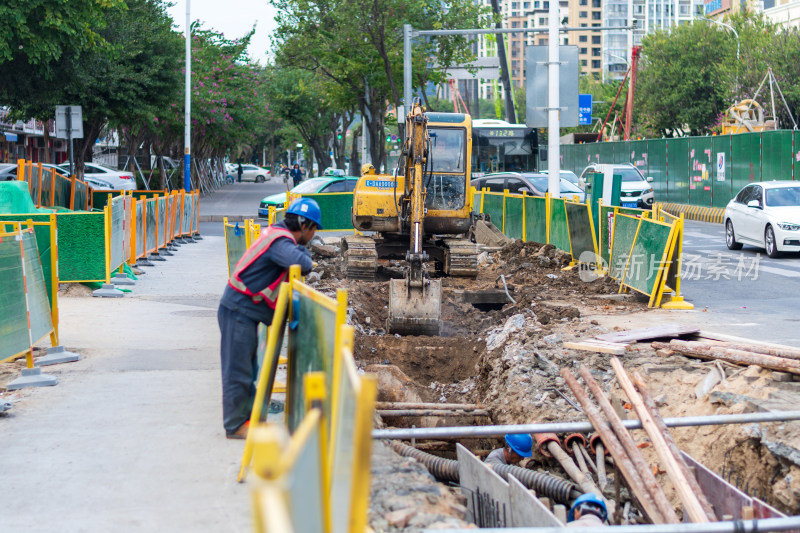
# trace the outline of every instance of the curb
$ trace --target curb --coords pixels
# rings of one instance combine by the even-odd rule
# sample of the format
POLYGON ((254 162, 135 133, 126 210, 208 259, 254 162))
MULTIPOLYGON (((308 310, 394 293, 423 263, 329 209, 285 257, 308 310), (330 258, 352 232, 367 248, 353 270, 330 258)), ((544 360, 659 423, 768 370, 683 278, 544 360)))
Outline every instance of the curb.
POLYGON ((222 223, 224 218, 228 218, 228 222, 244 222, 245 219, 258 220, 258 216, 244 215, 199 215, 199 222, 218 222, 222 223))
POLYGON ((686 219, 710 223, 723 224, 724 208, 695 206, 686 204, 668 203, 657 203, 660 209, 675 216, 684 215, 686 219))

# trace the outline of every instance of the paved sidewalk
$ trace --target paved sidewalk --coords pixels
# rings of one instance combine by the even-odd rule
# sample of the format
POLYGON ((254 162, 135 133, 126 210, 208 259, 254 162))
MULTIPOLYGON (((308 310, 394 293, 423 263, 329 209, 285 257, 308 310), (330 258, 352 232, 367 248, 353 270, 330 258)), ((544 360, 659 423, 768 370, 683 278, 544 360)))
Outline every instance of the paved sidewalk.
POLYGON ((227 217, 232 221, 240 221, 246 218, 257 218, 259 203, 263 197, 286 191, 286 186, 281 179, 273 177, 270 181, 258 184, 249 182, 226 184, 212 195, 201 198, 200 222, 222 222, 223 217, 227 217))
POLYGON ((66 297, 60 298, 62 343, 83 353, 81 362, 47 367, 46 372, 57 375, 61 383, 56 387, 26 390, 14 408, 0 417, 0 473, 3 490, 0 531, 50 531, 67 532, 152 531, 237 532, 251 530, 250 484, 240 485, 235 482, 244 441, 225 440, 222 426, 219 363, 219 335, 215 312, 226 278, 224 239, 208 237, 198 243, 183 245, 173 258, 146 271, 132 293, 121 299, 66 297))

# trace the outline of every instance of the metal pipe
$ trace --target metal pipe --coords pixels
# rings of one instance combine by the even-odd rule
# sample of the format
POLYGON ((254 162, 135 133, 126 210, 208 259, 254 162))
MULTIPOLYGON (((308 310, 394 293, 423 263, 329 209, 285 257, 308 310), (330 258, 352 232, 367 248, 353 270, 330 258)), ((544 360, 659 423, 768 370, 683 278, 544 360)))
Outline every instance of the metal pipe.
MULTIPOLYGON (((446 437, 501 437, 507 434, 533 434, 550 432, 559 433, 570 433, 575 432, 588 433, 594 429, 590 422, 555 422, 553 423, 543 423, 508 425, 468 426, 428 428, 407 428, 374 430, 371 435, 375 439, 434 439, 446 437)), ((667 427, 686 427, 748 423, 782 422, 800 419, 800 410, 791 411, 697 416, 664 418, 667 427)), ((641 422, 637 420, 622 420, 625 429, 641 429, 641 422)))
POLYGON ((600 492, 591 479, 578 468, 575 463, 563 449, 557 441, 550 441, 546 444, 549 452, 559 463, 572 480, 577 483, 585 493, 595 493, 600 494, 600 492))
MULTIPOLYGON (((438 30, 411 30, 412 37, 422 36, 468 35, 518 33, 549 33, 549 28, 491 28, 487 29, 460 29, 438 30)), ((587 31, 608 31, 631 30, 636 28, 633 26, 601 26, 588 28, 584 27, 558 27, 558 32, 587 31)))
MULTIPOLYGON (((584 527, 580 529, 581 533, 608 533, 612 530, 616 533, 759 533, 779 531, 786 531, 800 528, 800 515, 782 518, 770 518, 754 520, 739 520, 722 522, 637 525, 604 526, 584 527)), ((522 528, 514 528, 514 533, 564 533, 563 527, 524 527, 522 528)), ((483 533, 508 533, 509 529, 493 528, 482 528, 483 533)), ((475 529, 450 529, 450 533, 474 533, 475 529)))
POLYGON ((598 479, 598 484, 602 491, 604 490, 608 482, 607 476, 606 474, 604 446, 602 442, 598 441, 595 446, 596 454, 596 464, 598 479))
POLYGON ((582 447, 577 440, 574 440, 571 445, 572 445, 572 450, 577 462, 578 467, 585 477, 592 480, 586 461, 585 457, 581 451, 582 447))
POLYGON ((451 403, 440 403, 410 402, 375 402, 375 409, 380 410, 405 409, 438 409, 447 410, 451 409, 458 410, 467 410, 486 409, 482 406, 477 404, 451 403))
POLYGON ((407 409, 405 410, 377 410, 377 414, 383 417, 410 417, 427 416, 434 417, 457 416, 490 416, 489 410, 483 409, 461 410, 421 409, 407 409))

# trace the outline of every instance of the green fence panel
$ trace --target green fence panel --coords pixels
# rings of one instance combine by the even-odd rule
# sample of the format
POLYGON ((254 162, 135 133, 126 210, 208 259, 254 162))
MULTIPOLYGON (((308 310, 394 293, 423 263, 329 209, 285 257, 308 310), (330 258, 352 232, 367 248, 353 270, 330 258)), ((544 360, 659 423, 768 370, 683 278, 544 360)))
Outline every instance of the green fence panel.
POLYGON ((496 193, 484 192, 483 211, 484 214, 488 214, 492 223, 497 227, 502 230, 503 220, 503 193, 496 193))
POLYGON ((793 169, 792 180, 800 180, 800 130, 793 132, 793 156, 792 161, 793 165, 793 169))
POLYGON ((631 154, 630 141, 618 141, 620 142, 609 143, 613 148, 613 163, 618 164, 624 164, 631 163, 631 154))
POLYGON ((731 145, 732 167, 731 172, 732 178, 732 191, 733 195, 737 194, 740 189, 750 183, 761 181, 760 140, 760 132, 731 135, 731 145))
POLYGON ((110 246, 110 265, 109 267, 112 272, 120 267, 125 260, 124 255, 124 241, 125 237, 124 233, 125 211, 125 197, 120 196, 113 199, 111 203, 111 223, 110 246))
POLYGON ((135 253, 137 259, 143 256, 145 251, 145 230, 144 226, 145 212, 145 203, 137 200, 136 207, 136 211, 134 215, 136 219, 136 232, 135 253))
POLYGON ((308 194, 302 196, 316 200, 320 207, 322 214, 322 226, 323 230, 353 230, 352 219, 353 193, 349 192, 345 193, 330 193, 308 194))
POLYGON ((26 180, 30 183, 29 189, 31 198, 35 204, 39 204, 39 194, 41 187, 40 181, 38 177, 39 175, 38 166, 33 166, 30 173, 26 173, 26 180))
POLYGON ((712 168, 712 206, 717 207, 725 207, 732 197, 731 184, 732 183, 731 176, 732 160, 730 147, 731 143, 731 135, 717 136, 712 137, 712 159, 713 163, 712 168))
POLYGON ((614 143, 608 142, 597 143, 597 158, 599 163, 613 163, 614 157, 614 143))
POLYGON ((89 187, 84 183, 76 180, 75 189, 73 209, 77 211, 82 210, 88 210, 89 187))
POLYGON ((59 213, 57 216, 58 232, 59 264, 59 280, 65 282, 88 281, 102 281, 106 280, 105 257, 105 213, 59 213))
MULTIPOLYGON (((293 290, 292 310, 293 314, 290 325, 288 348, 288 358, 290 362, 287 376, 286 411, 287 421, 290 432, 294 431, 302 420, 304 412, 304 390, 303 377, 307 372, 323 371, 326 377, 326 390, 332 390, 332 382, 336 319, 335 312, 317 303, 310 298, 293 290)), ((330 415, 330 395, 327 395, 325 411, 327 421, 330 415)))
POLYGON ((23 181, 0 181, 0 214, 37 213, 43 211, 36 207, 31 198, 28 188, 28 183, 23 181))
MULTIPOLYGON (((41 184, 40 207, 52 207, 51 198, 51 192, 54 187, 53 178, 53 174, 49 172, 41 172, 41 184)), ((33 167, 37 169, 35 171, 32 167, 32 173, 34 176, 38 174, 38 167, 33 167)))
POLYGON ((598 215, 597 238, 598 250, 598 254, 602 257, 606 264, 609 264, 610 259, 613 225, 614 207, 610 206, 601 206, 598 215))
POLYGON ((592 228, 591 219, 588 206, 584 204, 565 202, 565 206, 566 210, 571 247, 571 253, 573 261, 578 261, 584 252, 591 252, 593 258, 596 251, 594 235, 592 228))
POLYGON ((514 239, 522 239, 523 235, 523 213, 524 205, 522 196, 508 196, 505 200, 505 223, 504 232, 507 237, 514 239))
POLYGON ((30 320, 31 336, 34 345, 49 335, 53 330, 53 324, 47 287, 38 251, 35 233, 29 232, 23 232, 22 240, 27 292, 28 315, 30 320))
POLYGON ((655 139, 647 141, 647 165, 648 171, 646 175, 654 178, 652 184, 654 191, 655 201, 662 202, 667 201, 667 143, 666 139, 655 139))
POLYGON ((694 205, 710 206, 712 203, 712 176, 715 159, 712 153, 711 137, 692 137, 688 138, 689 158, 688 203, 694 205))
POLYGON ((675 138, 666 140, 667 162, 667 201, 674 203, 687 203, 688 199, 688 138, 675 138))
POLYGON ((641 140, 637 141, 630 141, 629 145, 630 157, 630 161, 645 177, 650 176, 649 169, 649 143, 645 140, 641 140))
POLYGON ((549 243, 552 244, 557 248, 568 253, 571 251, 570 245, 569 234, 565 203, 563 199, 551 199, 550 210, 550 238, 549 243))
POLYGON ((334 457, 331 467, 331 529, 333 533, 345 533, 349 531, 349 526, 353 481, 353 466, 355 462, 354 449, 354 437, 356 425, 357 405, 357 384, 353 381, 354 369, 349 369, 344 366, 349 362, 345 360, 339 377, 337 409, 336 416, 337 423, 333 430, 332 438, 334 451, 334 457))
POLYGON ((66 208, 70 208, 72 195, 72 181, 69 179, 55 173, 54 196, 54 206, 58 206, 66 208))
POLYGON ((190 235, 191 229, 191 216, 192 212, 191 201, 191 195, 184 195, 183 202, 183 209, 181 227, 181 231, 182 235, 190 235))
POLYGON ((547 219, 546 204, 546 199, 542 197, 527 197, 525 200, 525 212, 526 240, 541 243, 546 243, 547 239, 547 228, 546 223, 547 219))
POLYGON ((246 244, 245 227, 236 223, 233 227, 225 226, 225 234, 227 251, 228 269, 229 275, 232 273, 238 261, 244 254, 246 250, 246 244))
POLYGON ((288 496, 288 505, 291 524, 295 532, 321 532, 327 530, 323 521, 324 513, 320 510, 324 509, 325 489, 323 481, 325 479, 323 466, 321 462, 322 454, 328 451, 321 448, 321 440, 320 436, 321 424, 316 424, 300 448, 295 461, 286 474, 284 480, 288 496))
POLYGON ((564 170, 569 170, 578 174, 575 170, 576 164, 576 160, 578 156, 578 151, 581 145, 561 145, 560 148, 562 160, 561 168, 564 170))
POLYGON ((659 269, 668 245, 671 230, 671 226, 641 218, 641 223, 622 282, 631 288, 647 295, 652 295, 659 273, 659 269))
POLYGON ((639 225, 642 219, 619 214, 613 217, 612 228, 613 237, 612 238, 608 272, 610 277, 614 279, 620 280, 630 257, 632 251, 639 225))
POLYGON ((0 360, 15 356, 27 351, 30 347, 30 341, 25 299, 25 286, 23 276, 21 248, 19 242, 12 238, 0 239, 0 360))
MULTIPOLYGON (((52 246, 50 236, 50 226, 49 225, 35 225, 34 230, 39 254, 46 284, 48 297, 52 297, 51 286, 52 277, 51 260, 51 250, 52 246)), ((3 222, 24 222, 28 220, 47 223, 50 221, 50 215, 42 214, 30 214, 4 215, 0 214, 0 232, 3 232, 3 222)), ((10 225, 6 225, 5 229, 9 231, 12 229, 10 225)))
POLYGON ((793 156, 794 155, 793 144, 793 131, 766 131, 761 133, 761 145, 762 149, 761 158, 761 181, 780 180, 788 180, 792 179, 793 156))
POLYGON ((157 237, 156 233, 157 217, 157 206, 155 201, 151 200, 146 202, 145 211, 146 225, 145 229, 146 233, 146 237, 147 251, 155 250, 157 246, 157 237))
POLYGON ((161 248, 166 245, 167 214, 167 198, 163 197, 159 197, 157 202, 158 206, 158 210, 157 214, 158 218, 158 233, 157 237, 158 247, 161 248))

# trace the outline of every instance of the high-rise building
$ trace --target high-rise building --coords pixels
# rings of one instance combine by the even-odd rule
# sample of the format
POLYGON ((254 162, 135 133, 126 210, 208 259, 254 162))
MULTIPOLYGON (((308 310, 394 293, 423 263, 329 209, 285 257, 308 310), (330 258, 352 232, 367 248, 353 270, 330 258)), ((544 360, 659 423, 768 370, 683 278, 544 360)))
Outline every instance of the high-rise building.
POLYGON ((791 28, 800 28, 800 0, 763 0, 763 11, 766 17, 774 23, 791 28))
POLYGON ((567 26, 575 28, 587 28, 586 31, 568 32, 568 43, 577 46, 580 66, 580 74, 601 77, 603 65, 603 32, 590 30, 589 28, 603 26, 603 8, 604 0, 569 0, 567 26))

